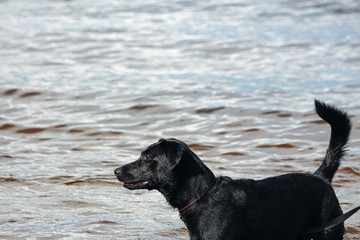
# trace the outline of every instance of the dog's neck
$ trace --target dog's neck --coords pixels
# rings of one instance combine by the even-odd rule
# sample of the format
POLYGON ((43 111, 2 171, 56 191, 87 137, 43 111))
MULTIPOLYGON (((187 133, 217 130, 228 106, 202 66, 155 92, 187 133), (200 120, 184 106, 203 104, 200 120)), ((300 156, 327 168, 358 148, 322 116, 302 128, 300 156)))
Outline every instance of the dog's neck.
POLYGON ((174 202, 170 204, 177 208, 178 208, 179 211, 184 209, 192 204, 196 204, 195 202, 208 192, 214 184, 216 180, 215 177, 205 176, 206 175, 201 175, 196 177, 195 177, 186 181, 178 188, 177 193, 178 193, 176 198, 174 202))
POLYGON ((186 173, 182 172, 176 175, 181 176, 178 180, 178 184, 174 188, 169 191, 162 192, 165 197, 171 206, 180 210, 187 206, 206 192, 213 186, 216 180, 215 176, 212 172, 191 150, 185 156, 185 161, 183 161, 183 164, 191 165, 186 168, 180 165, 179 169, 186 169, 186 173))

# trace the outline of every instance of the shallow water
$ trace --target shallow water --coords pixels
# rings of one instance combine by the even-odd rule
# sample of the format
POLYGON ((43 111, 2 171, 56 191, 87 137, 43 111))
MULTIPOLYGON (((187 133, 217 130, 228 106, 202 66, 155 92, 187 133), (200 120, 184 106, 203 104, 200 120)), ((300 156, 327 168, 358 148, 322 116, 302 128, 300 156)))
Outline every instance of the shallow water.
MULTIPOLYGON (((187 142, 217 175, 228 175, 235 178, 261 178, 289 172, 312 172, 319 166, 327 146, 330 128, 313 113, 313 99, 318 98, 342 107, 352 115, 353 127, 348 154, 334 180, 334 186, 343 209, 347 211, 360 204, 360 101, 360 5, 358 1, 229 1, 133 1, 4 1, 0 2, 0 170, 0 239, 188 239, 186 230, 176 211, 170 208, 163 197, 156 192, 125 190, 113 175, 113 169, 137 158, 140 151, 160 138, 175 137, 187 142)), ((358 239, 360 231, 360 213, 347 220, 347 239, 358 239)))

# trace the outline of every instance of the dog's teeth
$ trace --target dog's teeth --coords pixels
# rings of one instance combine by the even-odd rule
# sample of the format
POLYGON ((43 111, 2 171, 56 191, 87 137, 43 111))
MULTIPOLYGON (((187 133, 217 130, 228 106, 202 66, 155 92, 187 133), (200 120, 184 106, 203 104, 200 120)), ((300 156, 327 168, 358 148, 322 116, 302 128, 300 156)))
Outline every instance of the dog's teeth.
POLYGON ((136 187, 137 186, 143 186, 149 183, 149 181, 145 180, 147 181, 143 181, 135 183, 128 183, 127 185, 132 188, 136 187))
POLYGON ((140 186, 148 184, 148 181, 144 181, 137 184, 140 185, 140 186))

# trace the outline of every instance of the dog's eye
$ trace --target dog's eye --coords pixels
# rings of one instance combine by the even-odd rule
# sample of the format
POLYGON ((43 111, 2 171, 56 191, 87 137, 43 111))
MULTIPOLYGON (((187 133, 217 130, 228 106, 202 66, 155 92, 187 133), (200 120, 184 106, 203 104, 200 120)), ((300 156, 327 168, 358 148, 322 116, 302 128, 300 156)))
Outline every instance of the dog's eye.
POLYGON ((152 158, 148 155, 145 155, 145 159, 146 161, 150 161, 151 159, 152 158))

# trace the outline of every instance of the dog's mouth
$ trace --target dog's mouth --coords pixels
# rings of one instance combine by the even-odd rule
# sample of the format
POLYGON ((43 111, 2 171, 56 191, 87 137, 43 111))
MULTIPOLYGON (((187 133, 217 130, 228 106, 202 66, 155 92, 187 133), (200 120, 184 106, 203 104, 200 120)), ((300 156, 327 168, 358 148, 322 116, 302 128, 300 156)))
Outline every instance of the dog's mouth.
POLYGON ((141 189, 146 188, 146 187, 149 183, 149 180, 141 180, 143 181, 131 182, 124 182, 124 187, 125 187, 131 190, 137 189, 141 189))

